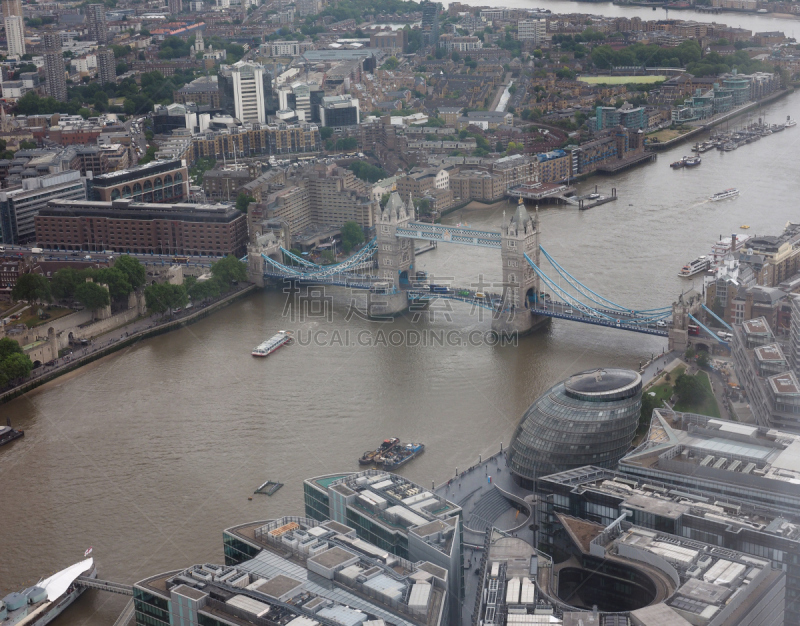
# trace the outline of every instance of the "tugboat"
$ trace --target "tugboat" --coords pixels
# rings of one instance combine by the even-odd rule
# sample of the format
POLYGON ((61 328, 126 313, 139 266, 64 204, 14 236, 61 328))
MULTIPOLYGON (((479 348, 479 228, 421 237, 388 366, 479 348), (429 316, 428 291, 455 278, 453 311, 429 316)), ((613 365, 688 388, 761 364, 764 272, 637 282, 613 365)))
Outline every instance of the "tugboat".
POLYGON ((380 462, 385 454, 391 451, 399 442, 399 438, 394 437, 384 440, 377 450, 367 451, 359 460, 359 465, 371 465, 380 462))
POLYGON ((685 165, 685 156, 684 158, 677 161, 671 163, 670 166, 671 168, 676 169, 683 168, 685 165))
POLYGON ((787 119, 784 125, 785 128, 795 127, 798 123, 789 116, 787 116, 787 119))
POLYGON ((702 160, 700 156, 694 156, 692 157, 684 157, 683 161, 686 168, 687 167, 695 167, 700 165, 702 160))

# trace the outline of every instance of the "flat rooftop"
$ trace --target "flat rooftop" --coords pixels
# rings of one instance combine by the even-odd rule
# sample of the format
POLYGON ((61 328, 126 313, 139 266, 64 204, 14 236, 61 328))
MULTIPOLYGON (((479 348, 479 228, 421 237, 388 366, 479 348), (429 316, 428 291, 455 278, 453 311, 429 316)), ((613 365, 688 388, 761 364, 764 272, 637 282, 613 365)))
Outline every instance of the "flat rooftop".
POLYGON ((763 346, 759 346, 754 349, 754 353, 757 360, 767 362, 785 362, 786 358, 779 344, 775 343, 776 344, 770 344, 763 346))
POLYGON ((741 324, 743 329, 746 334, 760 334, 771 335, 772 332, 765 318, 761 317, 745 321, 741 324))
POLYGON ((780 395, 797 395, 800 391, 800 384, 793 372, 789 371, 784 373, 769 377, 767 380, 774 393, 780 395))

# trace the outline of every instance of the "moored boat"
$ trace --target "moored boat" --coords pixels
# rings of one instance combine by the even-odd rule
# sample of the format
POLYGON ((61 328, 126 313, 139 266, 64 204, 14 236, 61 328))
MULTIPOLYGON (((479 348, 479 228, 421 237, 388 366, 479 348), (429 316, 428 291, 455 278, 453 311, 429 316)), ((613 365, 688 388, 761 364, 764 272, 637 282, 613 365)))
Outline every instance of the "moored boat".
POLYGON ((695 167, 700 165, 702 161, 701 157, 697 156, 692 157, 684 157, 684 163, 685 167, 695 167))
POLYGON ((52 622, 83 593, 85 587, 74 584, 77 577, 97 578, 97 572, 92 558, 88 558, 69 567, 19 592, 11 593, 2 598, 0 605, 4 610, 5 615, 0 614, 0 623, 4 625, 44 626, 52 622))
POLYGON ((671 168, 676 169, 683 168, 685 165, 684 159, 682 159, 675 162, 672 162, 670 165, 671 168))
POLYGON ((710 260, 705 256, 701 256, 696 259, 688 263, 682 268, 678 274, 679 277, 688 278, 708 270, 710 266, 710 260))
POLYGON ((399 438, 393 437, 383 441, 379 447, 375 450, 365 452, 363 456, 359 460, 359 465, 370 465, 379 462, 382 458, 384 454, 392 450, 399 442, 399 438))
POLYGON ((20 430, 13 429, 10 424, 10 419, 9 419, 6 426, 0 426, 0 446, 11 442, 16 439, 24 436, 24 431, 20 430))
POLYGON ((420 443, 411 443, 407 444, 400 444, 383 457, 382 467, 386 470, 393 470, 398 468, 405 464, 423 452, 425 448, 424 444, 420 443))
POLYGON ((269 356, 272 353, 292 340, 293 334, 291 331, 287 331, 281 330, 272 337, 259 345, 252 352, 252 356, 263 357, 269 356))
POLYGON ((784 125, 785 128, 795 127, 798 123, 789 116, 787 116, 787 119, 784 125))

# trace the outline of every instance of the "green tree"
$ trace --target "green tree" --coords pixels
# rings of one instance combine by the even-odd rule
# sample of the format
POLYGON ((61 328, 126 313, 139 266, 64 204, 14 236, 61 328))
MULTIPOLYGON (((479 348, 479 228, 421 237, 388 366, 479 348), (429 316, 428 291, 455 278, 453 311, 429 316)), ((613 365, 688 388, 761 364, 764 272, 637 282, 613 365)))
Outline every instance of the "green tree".
POLYGON ((93 312, 110 304, 110 295, 108 290, 95 282, 84 282, 76 287, 74 296, 82 305, 93 312))
POLYGON ((144 292, 147 307, 151 312, 158 313, 162 313, 186 306, 188 303, 188 296, 183 285, 175 285, 168 283, 157 283, 146 287, 144 292))
POLYGON ((330 138, 333 134, 334 130, 332 127, 321 127, 320 130, 320 135, 322 140, 326 140, 330 138))
POLYGON ((642 403, 638 428, 637 431, 640 434, 644 434, 649 427, 651 421, 653 409, 660 408, 655 397, 650 396, 648 392, 642 393, 642 403))
POLYGON ((37 145, 35 141, 31 141, 23 140, 19 142, 19 148, 24 150, 27 149, 33 149, 37 148, 37 145))
POLYGON ((255 202, 255 198, 243 192, 240 192, 237 197, 236 202, 236 208, 241 212, 246 214, 250 203, 255 202))
POLYGON ((195 281, 194 284, 186 285, 188 295, 192 298, 193 301, 200 301, 218 296, 220 293, 220 288, 219 283, 216 279, 212 278, 201 281, 195 281))
POLYGON ((392 56, 384 62, 380 69, 387 70, 395 70, 399 66, 399 62, 396 57, 392 56))
POLYGON ((703 369, 707 368, 709 364, 709 360, 708 353, 704 351, 700 351, 698 355, 696 360, 698 367, 703 368, 703 369))
POLYGON ((342 235, 342 246, 345 253, 349 253, 353 248, 364 241, 364 234, 363 229, 356 221, 348 221, 344 223, 341 231, 342 235))
POLYGON ((27 355, 19 353, 14 353, 5 358, 0 364, 0 368, 7 379, 12 380, 27 377, 33 368, 33 364, 31 360, 27 355))
POLYGON ((219 287, 226 292, 234 281, 243 281, 247 279, 247 270, 245 265, 234 256, 229 255, 213 263, 211 267, 211 272, 214 278, 219 281, 219 287))
POLYGON ((146 274, 145 268, 138 259, 127 255, 122 255, 115 260, 113 268, 118 270, 124 274, 128 282, 133 289, 137 289, 145 284, 146 274))
POLYGON ((348 166, 348 167, 358 178, 370 183, 374 183, 387 177, 386 171, 379 167, 374 166, 365 161, 355 161, 348 166))
POLYGON ((127 280, 126 275, 116 267, 98 269, 95 280, 99 283, 107 285, 110 297, 115 302, 123 302, 134 289, 127 280))
POLYGON ((14 340, 8 337, 3 337, 5 338, 0 339, 0 362, 2 361, 10 355, 16 353, 23 353, 21 346, 14 340))
POLYGON ((685 357, 687 360, 691 360, 695 358, 696 354, 696 353, 695 349, 691 346, 690 346, 686 349, 685 353, 685 357))
POLYGON ((49 282, 43 275, 34 273, 29 273, 20 276, 12 290, 12 298, 17 301, 22 300, 30 302, 43 302, 52 300, 49 282))
POLYGON ((696 404, 701 402, 705 396, 706 390, 701 381, 694 376, 682 374, 677 377, 674 385, 675 391, 681 403, 686 404, 696 404))
POLYGON ((51 291, 56 300, 60 300, 65 301, 73 298, 76 287, 82 282, 78 271, 70 267, 65 267, 55 272, 51 280, 51 291))

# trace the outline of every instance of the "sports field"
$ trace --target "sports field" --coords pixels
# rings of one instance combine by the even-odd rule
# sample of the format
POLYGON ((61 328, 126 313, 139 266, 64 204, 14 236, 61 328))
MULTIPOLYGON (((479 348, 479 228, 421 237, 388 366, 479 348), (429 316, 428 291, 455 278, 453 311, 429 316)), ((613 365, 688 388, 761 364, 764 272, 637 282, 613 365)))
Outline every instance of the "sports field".
POLYGON ((577 80, 591 84, 607 84, 611 85, 624 84, 650 84, 666 80, 666 76, 652 75, 646 76, 594 76, 578 77, 577 80))

